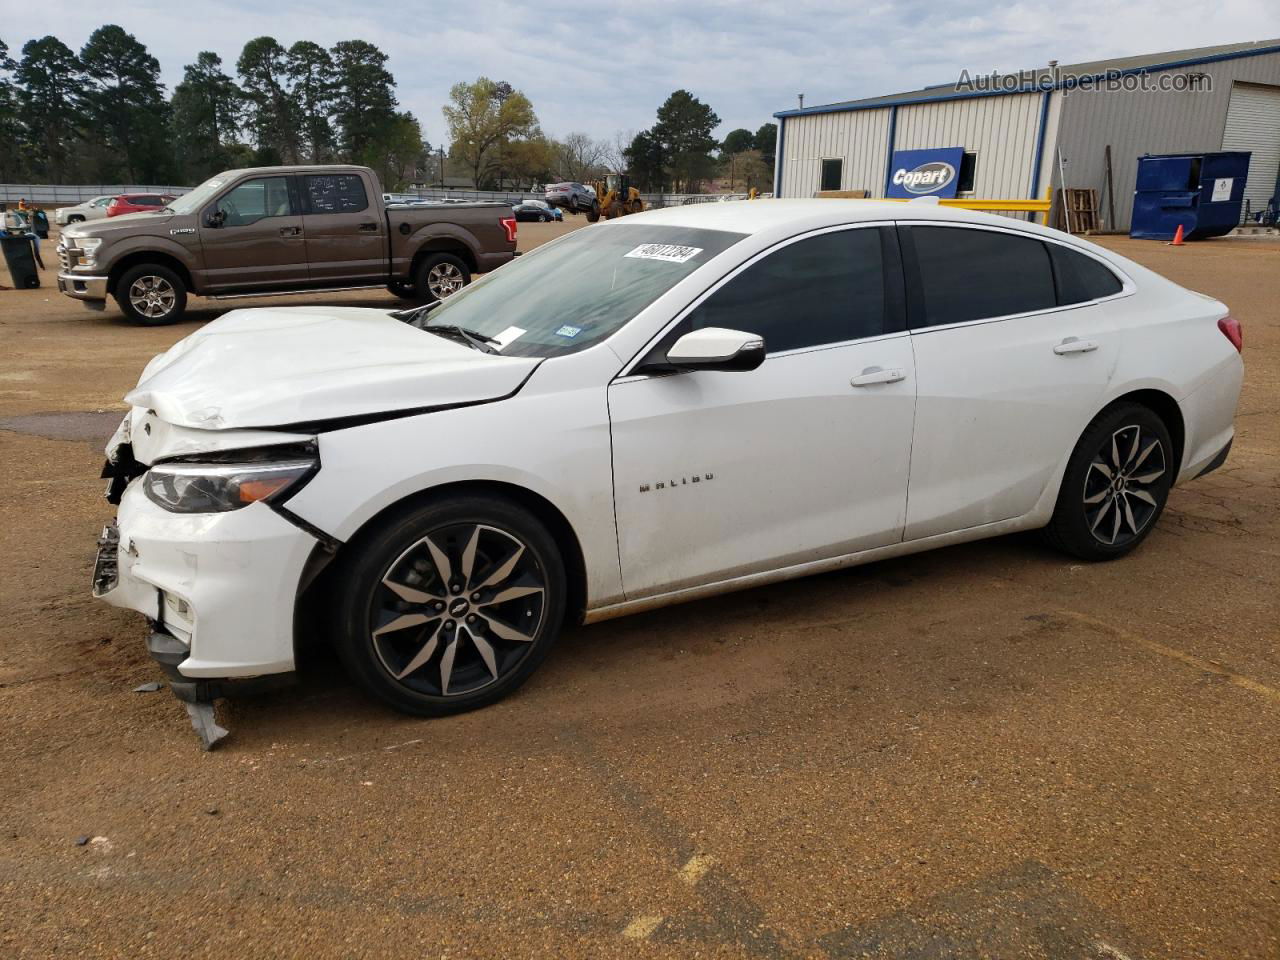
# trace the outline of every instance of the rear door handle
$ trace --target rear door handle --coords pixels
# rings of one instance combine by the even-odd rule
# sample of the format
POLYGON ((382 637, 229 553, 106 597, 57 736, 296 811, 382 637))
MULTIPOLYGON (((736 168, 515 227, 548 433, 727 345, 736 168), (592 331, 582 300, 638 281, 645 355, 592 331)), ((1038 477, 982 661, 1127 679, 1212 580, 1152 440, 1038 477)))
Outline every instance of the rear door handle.
POLYGON ((879 384, 886 384, 898 382, 905 379, 906 375, 904 370, 900 368, 884 368, 877 366, 867 367, 860 375, 851 378, 850 384, 854 387, 861 387, 879 384))
POLYGON ((1097 341, 1091 340, 1082 340, 1076 337, 1068 337, 1053 347, 1053 352, 1058 355, 1063 355, 1092 352, 1098 349, 1099 345, 1097 341))
POLYGON ((367 222, 359 224, 359 230, 365 232, 376 232, 378 228, 377 222, 367 222))
POLYGON ((290 236, 298 236, 302 234, 302 227, 292 226, 294 227, 282 227, 279 231, 281 236, 289 237, 290 236))

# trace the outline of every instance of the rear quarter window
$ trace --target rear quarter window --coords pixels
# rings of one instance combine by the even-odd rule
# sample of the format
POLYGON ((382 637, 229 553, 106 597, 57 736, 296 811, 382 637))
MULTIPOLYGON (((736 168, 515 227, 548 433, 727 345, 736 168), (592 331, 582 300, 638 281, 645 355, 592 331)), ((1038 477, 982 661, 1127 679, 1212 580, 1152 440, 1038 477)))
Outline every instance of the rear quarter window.
POLYGON ((1098 260, 1055 243, 1048 244, 1053 265, 1060 305, 1069 305, 1108 297, 1123 292, 1123 283, 1113 271, 1098 260))

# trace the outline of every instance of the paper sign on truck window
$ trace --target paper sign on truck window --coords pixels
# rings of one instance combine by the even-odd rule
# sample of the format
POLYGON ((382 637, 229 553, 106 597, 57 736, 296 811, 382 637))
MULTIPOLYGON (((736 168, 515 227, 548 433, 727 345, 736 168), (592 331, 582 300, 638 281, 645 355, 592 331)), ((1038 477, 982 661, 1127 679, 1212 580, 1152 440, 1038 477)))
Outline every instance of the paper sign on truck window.
POLYGON ((641 244, 623 256, 627 258, 634 258, 654 260, 675 263, 686 263, 701 252, 703 248, 671 244, 655 243, 641 244))

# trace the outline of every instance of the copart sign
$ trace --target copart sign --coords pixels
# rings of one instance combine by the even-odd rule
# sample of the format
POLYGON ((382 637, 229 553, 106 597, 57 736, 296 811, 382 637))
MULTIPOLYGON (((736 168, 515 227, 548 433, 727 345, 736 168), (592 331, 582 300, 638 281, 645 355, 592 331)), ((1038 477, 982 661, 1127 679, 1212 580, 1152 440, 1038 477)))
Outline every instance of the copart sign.
POLYGON ((907 198, 920 196, 955 197, 957 193, 959 173, 964 151, 962 147, 894 151, 886 197, 907 198))

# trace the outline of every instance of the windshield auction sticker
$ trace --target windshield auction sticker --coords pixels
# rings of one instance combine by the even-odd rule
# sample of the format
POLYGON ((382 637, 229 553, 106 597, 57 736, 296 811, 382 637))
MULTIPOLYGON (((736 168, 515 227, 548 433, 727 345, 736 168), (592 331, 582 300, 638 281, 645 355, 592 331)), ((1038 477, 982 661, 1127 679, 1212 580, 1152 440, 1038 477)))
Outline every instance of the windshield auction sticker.
POLYGON ((514 326, 510 326, 491 338, 491 342, 500 349, 504 348, 509 345, 527 332, 526 329, 514 326))
POLYGON ((671 244, 651 243, 639 245, 623 256, 627 258, 634 258, 654 260, 673 263, 685 263, 694 258, 697 254, 701 253, 703 248, 671 244))

